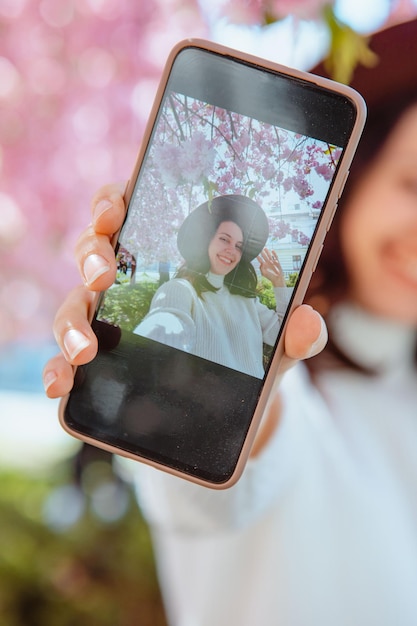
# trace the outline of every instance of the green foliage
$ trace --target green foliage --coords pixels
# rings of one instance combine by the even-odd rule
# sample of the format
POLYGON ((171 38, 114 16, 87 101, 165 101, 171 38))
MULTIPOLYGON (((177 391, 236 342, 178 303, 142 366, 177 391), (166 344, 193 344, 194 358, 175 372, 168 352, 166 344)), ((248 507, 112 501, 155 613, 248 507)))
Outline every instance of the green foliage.
MULTIPOLYGON (((276 305, 275 296, 272 284, 267 278, 261 277, 258 283, 257 290, 257 294, 261 303, 265 305, 271 309, 275 309, 276 305)), ((298 277, 298 272, 292 272, 286 280, 286 287, 294 287, 298 277)))
POLYGON ((66 530, 55 531, 47 526, 44 517, 44 508, 49 496, 63 484, 58 472, 53 472, 54 480, 37 478, 3 471, 0 475, 1 482, 0 499, 1 533, 0 538, 0 612, 2 624, 9 626, 150 626, 166 626, 158 588, 148 531, 129 489, 129 506, 125 515, 117 521, 104 523, 88 507, 78 522, 66 530))
POLYGON ((286 283, 288 287, 294 287, 298 278, 299 274, 299 272, 293 272, 292 274, 291 272, 286 280, 286 283))
MULTIPOLYGON (((371 38, 358 32, 339 19, 336 15, 334 6, 335 2, 324 3, 320 13, 329 36, 329 49, 324 62, 325 68, 331 78, 342 83, 349 84, 357 66, 362 65, 369 68, 374 67, 378 61, 378 56, 368 47, 371 38)), ((277 15, 275 11, 271 11, 267 5, 260 20, 260 25, 266 27, 279 21, 292 14, 290 3, 284 14, 277 15)), ((298 14, 297 7, 294 6, 294 16, 298 14)), ((313 14, 309 19, 314 19, 313 14)), ((318 13, 316 19, 320 17, 318 13)), ((308 10, 308 6, 304 7, 308 10)))
MULTIPOLYGON (((138 284, 128 285, 116 285, 106 293, 105 298, 102 305, 100 318, 118 326, 128 331, 133 331, 134 329, 147 313, 153 296, 159 285, 154 281, 142 281, 138 284)), ((269 280, 262 277, 258 283, 258 296, 261 302, 271 309, 275 309, 275 297, 272 285, 269 280)), ((293 287, 298 277, 298 272, 291 273, 286 282, 287 286, 293 287)))
MULTIPOLYGON (((268 279, 262 277, 258 282, 258 286, 257 291, 260 302, 271 309, 275 309, 276 305, 275 295, 272 284, 268 279)), ((264 367, 266 370, 272 357, 273 347, 263 343, 263 361, 264 367)), ((289 287, 293 287, 298 277, 298 272, 290 274, 285 284, 289 287)))
POLYGON ((369 38, 358 33, 348 26, 337 19, 331 6, 325 8, 324 15, 325 21, 329 30, 330 38, 330 49, 324 63, 326 69, 334 80, 343 83, 349 84, 352 78, 355 68, 359 65, 363 65, 370 68, 375 66, 378 61, 378 57, 369 47, 369 38))
POLYGON ((270 281, 263 277, 258 281, 257 294, 260 302, 266 306, 271 309, 275 309, 276 304, 275 300, 275 296, 272 285, 270 281))
POLYGON ((128 331, 133 331, 138 324, 148 312, 151 300, 158 286, 157 282, 151 281, 141 281, 140 284, 126 285, 116 285, 106 292, 101 311, 100 318, 120 327, 128 331))

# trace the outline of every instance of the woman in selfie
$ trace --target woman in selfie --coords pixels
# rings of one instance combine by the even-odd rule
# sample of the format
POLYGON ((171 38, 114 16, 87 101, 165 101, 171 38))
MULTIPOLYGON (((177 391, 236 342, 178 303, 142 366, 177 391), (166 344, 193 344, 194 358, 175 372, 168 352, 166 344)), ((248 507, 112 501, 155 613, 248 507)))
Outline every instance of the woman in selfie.
POLYGON ((264 248, 268 237, 268 223, 265 213, 257 203, 246 196, 231 194, 216 197, 210 202, 205 202, 192 211, 181 225, 177 240, 178 248, 184 262, 173 279, 163 284, 154 295, 149 312, 136 329, 135 333, 260 378, 264 376, 263 359, 263 343, 271 346, 275 343, 281 322, 290 296, 277 255, 264 248), (272 283, 276 301, 276 311, 261 304, 257 296, 258 278, 252 262, 256 257, 259 261, 261 274, 272 283))
MULTIPOLYGON (((348 182, 306 300, 326 319, 330 341, 321 353, 327 337, 319 314, 307 304, 297 308, 290 320, 285 337, 287 368, 279 392, 265 417, 250 460, 240 481, 224 493, 208 490, 141 465, 136 468, 137 495, 152 532, 158 569, 170 626, 257 626, 415 626, 417 622, 417 271, 417 20, 390 28, 374 36, 370 44, 380 58, 374 69, 357 68, 352 85, 365 96, 370 114, 348 182), (316 355, 304 363, 295 361, 316 355)), ((84 363, 93 357, 97 346, 86 317, 92 296, 84 286, 71 294, 58 313, 54 329, 63 354, 48 362, 43 378, 50 398, 64 395, 72 387, 72 364, 84 363), (64 339, 69 330, 81 350, 71 360, 64 339)), ((121 223, 124 212, 121 194, 112 186, 101 191, 93 205, 93 211, 106 199, 107 212, 95 217, 94 226, 81 238, 76 255, 81 268, 91 250, 109 260, 112 252, 108 237, 121 223)), ((110 286, 113 277, 102 274, 90 287, 98 290, 110 286)))

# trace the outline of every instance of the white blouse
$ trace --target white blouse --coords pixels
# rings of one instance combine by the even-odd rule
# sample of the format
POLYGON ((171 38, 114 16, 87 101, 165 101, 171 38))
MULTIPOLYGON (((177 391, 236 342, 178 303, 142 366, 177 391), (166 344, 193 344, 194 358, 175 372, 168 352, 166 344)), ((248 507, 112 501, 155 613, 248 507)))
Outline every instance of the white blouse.
POLYGON ((297 366, 286 375, 282 386, 284 413, 280 428, 260 456, 249 462, 239 483, 224 492, 213 491, 134 463, 139 502, 152 530, 160 580, 170 626, 368 626, 417 625, 417 390, 414 361, 415 331, 379 320, 350 307, 339 310, 334 317, 337 336, 353 357, 379 369, 379 375, 370 377, 358 372, 338 369, 321 374, 317 388, 313 386, 303 365, 297 366))
POLYGON ((276 311, 270 309, 261 303, 258 298, 248 298, 238 295, 233 295, 224 284, 224 277, 210 273, 207 277, 210 283, 217 288, 217 292, 205 291, 200 298, 188 280, 175 278, 163 284, 157 291, 152 300, 149 313, 136 328, 134 332, 143 336, 259 378, 263 378, 264 372, 262 361, 263 343, 274 346, 282 319, 291 294, 291 288, 274 288, 277 306, 276 311))

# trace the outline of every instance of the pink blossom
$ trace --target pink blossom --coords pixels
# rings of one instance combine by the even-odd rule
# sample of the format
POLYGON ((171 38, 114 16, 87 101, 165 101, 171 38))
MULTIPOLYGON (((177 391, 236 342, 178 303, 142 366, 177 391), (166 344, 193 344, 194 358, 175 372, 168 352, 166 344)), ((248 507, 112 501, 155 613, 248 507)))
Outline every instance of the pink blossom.
POLYGON ((326 181, 330 181, 332 177, 334 172, 334 168, 333 166, 328 164, 329 163, 322 163, 324 164, 317 165, 315 168, 316 173, 323 177, 326 181))
POLYGON ((0 287, 0 344, 5 341, 51 338, 52 319, 66 292, 79 281, 73 255, 75 240, 89 220, 90 198, 101 184, 128 178, 132 169, 149 109, 167 52, 175 42, 186 37, 208 37, 196 0, 150 0, 141 4, 124 0, 76 0, 47 0, 36 2, 6 0, 0 3, 1 52, 0 73, 1 94, 0 141, 2 160, 0 175, 0 287), (6 221, 3 214, 7 208, 10 218, 6 221))
MULTIPOLYGON (((134 3, 127 0, 76 0, 47 0, 40 2, 7 2, 7 11, 0 8, 2 43, 0 69, 2 108, 0 119, 0 140, 2 156, 0 187, 0 341, 50 336, 53 316, 68 289, 79 281, 72 252, 79 233, 89 220, 90 198, 100 185, 129 177, 167 51, 179 38, 207 35, 196 0, 151 0, 147 3, 134 3)), ((140 203, 131 208, 139 220, 126 231, 126 248, 134 246, 139 230, 144 238, 141 252, 143 264, 163 253, 175 262, 177 255, 175 240, 166 238, 167 228, 176 230, 186 214, 212 192, 251 194, 268 208, 288 192, 297 194, 304 204, 320 202, 309 187, 310 170, 324 179, 332 174, 339 153, 334 148, 192 99, 185 101, 179 95, 174 104, 177 115, 167 106, 150 160, 140 203), (202 110, 210 111, 209 122, 201 121, 202 110)), ((255 18, 269 3, 236 1, 227 4, 241 7, 255 18)), ((275 238, 289 233, 287 224, 273 225, 275 238)))
POLYGON ((168 187, 175 187, 181 181, 181 171, 179 163, 181 149, 179 145, 174 145, 170 143, 163 143, 165 144, 155 145, 154 147, 152 156, 157 170, 158 170, 162 183, 168 187))
POLYGON ((314 190, 308 181, 304 178, 298 177, 293 177, 293 188, 302 200, 314 194, 314 190))
POLYGON ((307 20, 319 18, 321 15, 325 6, 329 4, 329 0, 271 0, 265 4, 269 5, 270 13, 277 18, 281 18, 288 15, 292 15, 298 18, 307 20))
POLYGON ((277 220, 270 217, 269 222, 270 235, 274 238, 278 239, 282 239, 286 237, 290 232, 290 225, 282 220, 277 220))
POLYGON ((196 131, 189 140, 182 143, 179 158, 179 166, 183 179, 188 182, 195 183, 201 182, 203 178, 208 176, 211 172, 216 155, 216 151, 212 143, 207 139, 203 133, 196 131))
POLYGON ((238 140, 239 145, 242 149, 248 147, 252 141, 250 133, 248 131, 244 131, 240 134, 239 138, 239 142, 238 140))
POLYGON ((270 163, 266 163, 262 170, 262 176, 267 180, 272 178, 277 175, 276 174, 276 168, 273 163, 269 162, 270 163))
POLYGON ((291 15, 301 19, 317 19, 321 14, 324 7, 329 4, 329 0, 223 0, 218 7, 220 15, 227 18, 231 22, 236 24, 261 25, 272 19, 281 19, 286 16, 291 15))
POLYGON ((233 23, 238 24, 248 24, 246 25, 260 24, 264 23, 265 7, 265 0, 224 0, 220 4, 220 15, 224 16, 233 23))

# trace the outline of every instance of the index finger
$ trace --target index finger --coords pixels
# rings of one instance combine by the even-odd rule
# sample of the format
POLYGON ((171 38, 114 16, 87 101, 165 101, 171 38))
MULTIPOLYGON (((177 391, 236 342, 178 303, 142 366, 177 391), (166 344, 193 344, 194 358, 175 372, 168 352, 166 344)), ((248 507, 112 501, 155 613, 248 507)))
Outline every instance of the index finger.
POLYGON ((113 236, 122 226, 126 211, 123 193, 124 184, 113 184, 101 188, 94 197, 91 203, 91 209, 93 221, 81 234, 75 246, 75 255, 81 276, 85 285, 96 291, 106 289, 113 283, 116 272, 116 262, 113 245, 113 236))
POLYGON ((56 341, 67 361, 73 365, 78 365, 86 363, 92 360, 97 352, 98 345, 96 336, 91 326, 90 321, 97 299, 97 295, 83 286, 80 286, 73 289, 68 295, 66 299, 57 312, 53 326, 53 330, 56 341))
POLYGON ((127 183, 117 183, 104 186, 96 193, 91 202, 92 222, 92 227, 96 233, 110 236, 119 230, 123 222, 125 216, 126 210, 124 199, 124 195, 127 183))

